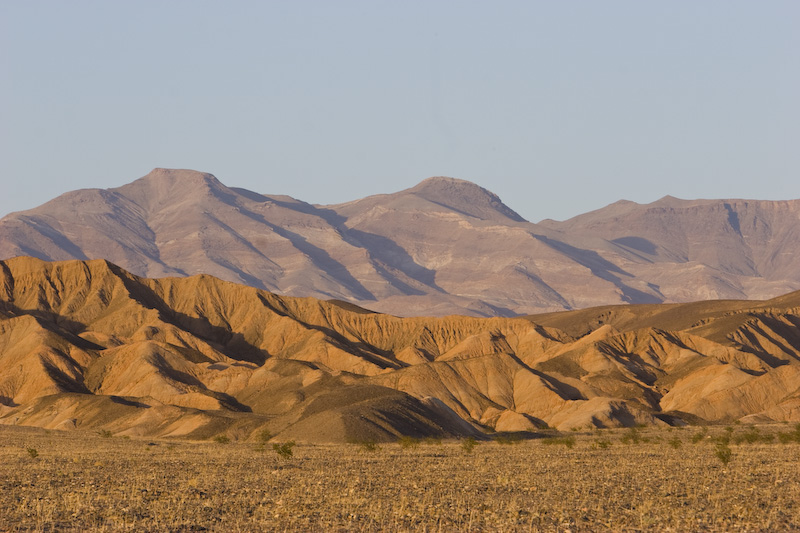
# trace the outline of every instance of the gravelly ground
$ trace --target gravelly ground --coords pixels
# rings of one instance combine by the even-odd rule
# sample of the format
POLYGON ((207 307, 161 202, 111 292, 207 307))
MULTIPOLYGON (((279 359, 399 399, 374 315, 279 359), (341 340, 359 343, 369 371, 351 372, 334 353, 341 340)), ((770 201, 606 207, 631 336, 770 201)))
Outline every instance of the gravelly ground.
MULTIPOLYGON (((199 442, 105 438, 94 433, 49 431, 0 425, 0 530, 69 531, 383 531, 568 531, 706 531, 800 531, 800 443, 735 442, 749 428, 713 428, 699 439, 699 428, 585 431, 562 435, 560 440, 532 440, 513 444, 481 443, 468 453, 460 442, 422 443, 411 448, 389 443, 371 451, 362 445, 319 446, 297 445, 290 460, 279 457, 270 444, 199 442), (730 463, 719 460, 717 437, 730 437, 730 463)), ((791 432, 790 426, 775 426, 760 433, 791 432)))

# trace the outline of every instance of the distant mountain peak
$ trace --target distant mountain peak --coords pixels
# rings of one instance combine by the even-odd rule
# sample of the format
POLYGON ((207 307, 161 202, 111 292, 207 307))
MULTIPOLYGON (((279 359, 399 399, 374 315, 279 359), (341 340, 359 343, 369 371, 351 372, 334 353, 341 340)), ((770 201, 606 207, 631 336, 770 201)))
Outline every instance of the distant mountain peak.
POLYGON ((189 169, 178 169, 156 168, 149 173, 133 183, 141 182, 151 184, 166 184, 170 186, 179 185, 223 185, 213 174, 189 169))
POLYGON ((666 195, 649 205, 656 207, 678 207, 686 204, 687 201, 670 195, 666 195))
POLYGON ((207 192, 211 190, 221 190, 228 189, 213 174, 187 169, 177 169, 155 168, 150 173, 128 184, 111 190, 122 194, 135 202, 142 207, 148 209, 158 208, 169 203, 175 203, 207 192))
POLYGON ((490 191, 470 181, 449 177, 437 176, 424 180, 414 187, 405 191, 429 201, 480 219, 496 219, 498 214, 505 218, 518 222, 526 221, 520 215, 504 204, 498 196, 490 191))
POLYGON ((407 191, 421 196, 446 194, 450 195, 457 194, 466 194, 478 196, 489 196, 497 198, 495 194, 470 181, 456 178, 441 176, 436 176, 425 179, 407 191))
POLYGON ((440 186, 450 184, 461 184, 467 186, 481 187, 470 181, 447 176, 433 176, 423 180, 412 189, 419 189, 432 186, 440 186))

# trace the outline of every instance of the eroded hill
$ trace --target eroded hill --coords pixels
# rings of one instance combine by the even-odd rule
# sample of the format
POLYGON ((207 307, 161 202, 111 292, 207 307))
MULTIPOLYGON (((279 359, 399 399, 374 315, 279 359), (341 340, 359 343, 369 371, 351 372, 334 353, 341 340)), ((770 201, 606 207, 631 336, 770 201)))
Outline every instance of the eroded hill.
POLYGON ((369 312, 344 303, 287 297, 205 276, 155 279, 140 278, 104 260, 48 263, 31 257, 0 261, 0 422, 51 428, 96 427, 122 434, 205 437, 224 432, 245 438, 264 429, 282 438, 318 442, 394 439, 401 435, 463 436, 488 431, 526 431, 546 425, 561 428, 745 420, 800 420, 800 292, 764 302, 724 301, 666 305, 614 306, 520 318, 402 318, 369 312))

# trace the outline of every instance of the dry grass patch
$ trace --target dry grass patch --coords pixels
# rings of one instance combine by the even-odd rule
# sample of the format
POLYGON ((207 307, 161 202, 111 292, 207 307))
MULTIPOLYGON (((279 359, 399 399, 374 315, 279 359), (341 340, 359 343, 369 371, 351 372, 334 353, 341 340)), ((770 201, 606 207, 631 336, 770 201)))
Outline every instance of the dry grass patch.
POLYGON ((0 426, 0 530, 19 531, 222 531, 307 530, 414 531, 421 530, 556 531, 638 530, 721 531, 785 530, 800 528, 800 465, 797 460, 800 449, 796 441, 761 438, 789 430, 786 426, 758 429, 759 438, 752 437, 753 428, 709 428, 702 439, 692 446, 692 431, 637 429, 635 440, 627 429, 552 435, 552 439, 569 439, 573 445, 531 439, 511 446, 487 441, 466 453, 460 441, 418 445, 386 444, 366 454, 362 445, 316 446, 298 444, 292 448, 292 460, 254 449, 253 444, 125 439, 78 432, 67 433, 0 426), (723 437, 731 453, 726 464, 715 457, 723 437))

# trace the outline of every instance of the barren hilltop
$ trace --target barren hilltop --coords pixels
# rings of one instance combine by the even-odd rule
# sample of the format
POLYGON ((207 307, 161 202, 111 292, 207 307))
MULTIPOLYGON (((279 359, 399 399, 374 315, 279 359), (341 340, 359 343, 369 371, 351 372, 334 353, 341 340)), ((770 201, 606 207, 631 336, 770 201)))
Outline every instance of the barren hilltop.
POLYGON ((497 431, 533 431, 546 425, 561 429, 742 420, 749 423, 800 419, 800 291, 767 301, 715 301, 669 305, 613 306, 516 318, 402 318, 370 312, 347 303, 288 297, 204 275, 158 279, 140 278, 105 260, 53 262, 22 257, 0 262, 0 423, 61 429, 97 428, 121 434, 205 438, 222 433, 247 437, 265 429, 280 438, 308 442, 338 442, 352 440, 394 440, 399 436, 465 436, 497 431))
POLYGON ((452 314, 479 316, 511 316, 616 304, 672 303, 711 299, 768 299, 800 288, 800 201, 684 200, 668 197, 647 205, 624 201, 566 221, 527 222, 494 194, 468 181, 439 177, 431 178, 410 189, 335 205, 313 205, 285 196, 265 195, 225 185, 209 174, 188 170, 157 169, 144 177, 118 188, 72 191, 32 210, 9 214, 0 221, 0 259, 31 255, 45 260, 106 259, 137 275, 153 277, 205 274, 285 295, 342 300, 380 312, 406 316, 441 316, 452 314))

